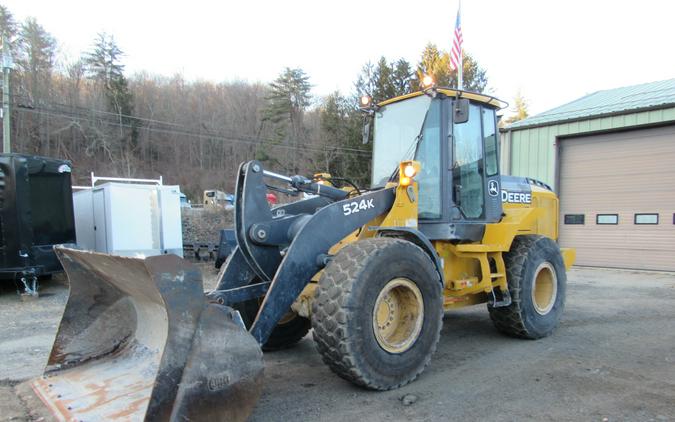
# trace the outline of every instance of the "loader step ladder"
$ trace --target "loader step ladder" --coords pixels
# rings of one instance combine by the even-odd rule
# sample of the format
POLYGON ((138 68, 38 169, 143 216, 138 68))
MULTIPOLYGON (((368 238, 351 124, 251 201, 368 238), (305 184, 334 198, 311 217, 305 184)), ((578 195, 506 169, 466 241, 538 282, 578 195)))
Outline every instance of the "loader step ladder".
MULTIPOLYGON (((488 300, 489 305, 495 308, 502 307, 506 307, 511 305, 512 299, 510 293, 508 289, 502 291, 500 288, 493 288, 491 292, 491 296, 488 300)), ((493 283, 497 280, 505 277, 505 273, 491 273, 490 276, 493 283)))

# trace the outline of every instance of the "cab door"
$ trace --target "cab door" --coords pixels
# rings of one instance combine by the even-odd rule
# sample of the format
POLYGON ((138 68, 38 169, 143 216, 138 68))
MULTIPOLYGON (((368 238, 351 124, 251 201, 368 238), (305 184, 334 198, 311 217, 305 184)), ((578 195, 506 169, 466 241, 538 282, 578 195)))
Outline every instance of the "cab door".
POLYGON ((452 193, 454 208, 451 216, 451 220, 481 223, 497 222, 501 217, 501 193, 497 155, 496 129, 494 109, 488 108, 471 102, 468 107, 468 119, 464 121, 457 121, 455 113, 451 113, 453 117, 452 132, 451 176, 452 193))
POLYGON ((484 152, 485 172, 485 202, 486 204, 485 217, 486 222, 491 223, 500 221, 502 216, 501 181, 499 167, 499 150, 496 114, 496 110, 485 106, 481 106, 482 128, 482 135, 484 152))

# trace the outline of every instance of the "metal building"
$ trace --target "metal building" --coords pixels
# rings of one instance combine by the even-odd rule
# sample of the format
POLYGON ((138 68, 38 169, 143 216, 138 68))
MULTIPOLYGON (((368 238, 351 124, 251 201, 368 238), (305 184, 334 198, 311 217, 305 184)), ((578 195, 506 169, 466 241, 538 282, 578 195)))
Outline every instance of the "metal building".
POLYGON ((675 271, 675 79, 595 92, 556 108, 515 123, 502 130, 501 143, 503 173, 536 178, 554 187, 560 197, 560 246, 577 248, 577 265, 675 271))

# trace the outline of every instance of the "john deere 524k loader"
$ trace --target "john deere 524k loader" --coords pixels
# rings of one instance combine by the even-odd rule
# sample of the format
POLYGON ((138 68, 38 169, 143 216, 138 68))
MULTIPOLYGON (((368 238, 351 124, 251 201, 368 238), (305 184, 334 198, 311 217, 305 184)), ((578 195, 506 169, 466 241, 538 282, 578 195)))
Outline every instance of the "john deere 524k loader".
POLYGON ((374 117, 374 146, 371 189, 339 188, 328 178, 309 180, 300 176, 288 177, 266 171, 256 160, 242 164, 238 173, 235 214, 237 246, 222 268, 217 289, 204 294, 199 270, 175 256, 130 258, 62 248, 56 249, 70 280, 70 295, 44 376, 32 382, 33 390, 59 419, 71 420, 144 419, 153 420, 243 420, 249 415, 262 389, 262 350, 286 347, 298 341, 312 328, 314 340, 326 364, 339 376, 365 388, 388 391, 413 381, 427 366, 439 340, 444 310, 483 303, 499 332, 533 340, 550 334, 558 324, 565 302, 566 270, 574 261, 574 250, 558 248, 558 199, 548 186, 530 179, 500 176, 495 112, 502 103, 486 95, 439 88, 433 88, 373 105, 363 101, 364 110, 374 117), (270 208, 265 196, 271 178, 291 193, 310 193, 303 200, 270 208))

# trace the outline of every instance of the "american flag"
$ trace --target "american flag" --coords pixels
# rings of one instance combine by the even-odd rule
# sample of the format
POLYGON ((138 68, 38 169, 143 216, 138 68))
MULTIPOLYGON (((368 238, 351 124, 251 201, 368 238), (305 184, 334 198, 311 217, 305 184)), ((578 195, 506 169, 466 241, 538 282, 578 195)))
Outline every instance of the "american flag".
POLYGON ((461 25, 461 18, 460 9, 458 9, 457 14, 454 32, 454 35, 450 57, 451 65, 452 69, 455 70, 459 68, 461 64, 462 60, 462 47, 463 39, 461 25))

